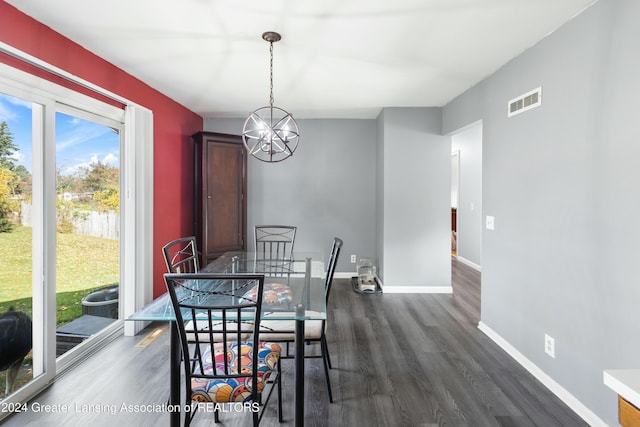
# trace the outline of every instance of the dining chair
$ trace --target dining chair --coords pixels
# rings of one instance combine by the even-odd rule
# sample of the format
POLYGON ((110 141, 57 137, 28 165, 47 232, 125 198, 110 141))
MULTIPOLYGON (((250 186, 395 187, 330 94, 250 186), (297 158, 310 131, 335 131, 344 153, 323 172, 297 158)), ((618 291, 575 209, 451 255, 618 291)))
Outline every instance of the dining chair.
MULTIPOLYGON (((176 239, 166 244, 163 248, 163 252, 168 271, 170 273, 181 273, 186 274, 199 272, 199 261, 196 238, 192 236, 176 239)), ((210 325, 206 322, 198 321, 196 330, 205 330, 211 326, 215 329, 220 329, 223 322, 217 321, 210 325)), ((236 321, 228 321, 226 326, 228 330, 236 327, 236 321)), ((193 333, 186 334, 190 342, 194 341, 193 333)), ((187 329, 193 329, 191 324, 187 324, 187 329)), ((249 334, 242 334, 243 339, 247 338, 249 334)))
POLYGON ((197 273, 199 269, 198 253, 196 239, 194 236, 176 239, 166 244, 163 248, 163 254, 167 268, 170 273, 197 273))
MULTIPOLYGON (((295 342, 295 320, 278 320, 279 316, 290 316, 290 314, 274 311, 262 320, 260 329, 263 336, 270 341, 278 342, 287 344, 287 351, 281 358, 290 358, 293 357, 288 354, 289 344, 295 342)), ((315 342, 320 344, 321 355, 305 355, 305 358, 322 358, 330 403, 333 402, 333 398, 330 380, 329 371, 332 367, 327 343, 326 334, 327 324, 326 320, 307 320, 305 323, 305 342, 310 343, 315 342)), ((333 241, 325 281, 325 299, 328 313, 329 302, 329 298, 336 266, 343 243, 341 239, 336 237, 333 241)))
POLYGON ((297 227, 296 226, 278 225, 256 225, 254 228, 254 241, 255 251, 261 259, 268 260, 291 260, 297 227))
MULTIPOLYGON (((290 262, 293 258, 293 250, 297 228, 296 226, 280 225, 256 225, 254 228, 254 242, 256 262, 261 264, 259 268, 271 277, 289 277, 290 269, 290 262)), ((267 298, 266 304, 276 303, 281 305, 291 303, 291 289, 287 283, 265 283, 265 294, 267 298)))
POLYGON ((255 299, 248 299, 244 295, 248 289, 255 286, 261 291, 264 284, 264 275, 254 274, 235 274, 191 273, 187 274, 167 273, 164 277, 175 315, 181 350, 183 357, 185 405, 190 405, 189 410, 185 410, 185 426, 189 426, 196 412, 203 409, 214 412, 214 421, 219 423, 219 412, 225 409, 218 404, 229 403, 242 403, 241 407, 252 412, 253 426, 258 425, 274 389, 278 390, 278 420, 282 423, 282 395, 280 383, 281 367, 280 356, 281 348, 279 343, 260 341, 260 321, 262 306, 262 292, 256 293, 255 299), (193 330, 193 324, 207 324, 212 325, 217 322, 222 326, 193 330), (235 327, 227 328, 234 323, 235 327))

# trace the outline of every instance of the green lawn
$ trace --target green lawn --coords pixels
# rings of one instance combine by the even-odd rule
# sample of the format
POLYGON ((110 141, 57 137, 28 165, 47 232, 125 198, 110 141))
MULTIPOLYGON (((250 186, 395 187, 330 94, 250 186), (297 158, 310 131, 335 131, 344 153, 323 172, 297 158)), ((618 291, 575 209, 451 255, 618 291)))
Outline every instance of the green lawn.
MULTIPOLYGON (((119 283, 119 241, 74 234, 58 233, 56 237, 56 308, 57 328, 81 316, 82 312, 81 299, 95 289, 119 283)), ((0 233, 0 252, 4 265, 0 272, 0 312, 6 312, 10 306, 18 311, 22 311, 32 316, 32 230, 28 227, 16 227, 12 233, 0 233)), ((32 377, 31 356, 28 355, 18 377, 15 388, 30 381, 32 377)), ((0 400, 4 396, 5 372, 0 375, 0 400)))
MULTIPOLYGON (((68 322, 81 315, 81 299, 92 290, 119 282, 119 241, 75 234, 58 233, 56 245, 56 281, 58 325, 68 322)), ((32 261, 31 227, 17 227, 12 233, 0 233, 0 250, 5 268, 0 270, 0 312, 5 311, 10 305, 17 309, 31 314, 32 274, 32 261)))

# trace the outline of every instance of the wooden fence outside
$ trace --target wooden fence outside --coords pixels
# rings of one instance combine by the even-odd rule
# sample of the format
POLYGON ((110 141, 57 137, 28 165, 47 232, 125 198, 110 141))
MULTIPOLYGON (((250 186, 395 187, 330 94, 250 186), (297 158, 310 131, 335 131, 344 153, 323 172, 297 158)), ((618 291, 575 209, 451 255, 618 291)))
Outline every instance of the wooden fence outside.
MULTIPOLYGON (((74 233, 79 234, 117 240, 120 234, 120 223, 119 214, 113 211, 104 212, 90 211, 79 211, 77 217, 72 220, 73 224, 74 233)), ((31 213, 32 204, 23 202, 21 208, 21 222, 23 226, 32 226, 30 221, 32 217, 31 213)))

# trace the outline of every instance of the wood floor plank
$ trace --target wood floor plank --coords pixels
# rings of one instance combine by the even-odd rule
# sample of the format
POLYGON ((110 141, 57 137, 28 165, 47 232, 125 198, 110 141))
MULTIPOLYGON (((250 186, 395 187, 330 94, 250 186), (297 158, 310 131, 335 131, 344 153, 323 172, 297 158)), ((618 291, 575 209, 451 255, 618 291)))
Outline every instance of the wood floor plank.
MULTIPOLYGON (((453 295, 439 294, 360 294, 353 292, 350 279, 335 279, 328 316, 329 320, 328 343, 333 364, 331 372, 334 402, 329 404, 321 359, 307 359, 306 364, 305 397, 305 422, 307 426, 430 426, 512 426, 516 427, 587 426, 582 420, 478 329, 481 309, 481 273, 453 258, 452 264, 453 295)), ((169 341, 166 331, 146 347, 135 347, 145 336, 119 338, 59 379, 32 402, 40 404, 117 405, 116 413, 83 413, 59 414, 30 412, 13 416, 3 421, 6 426, 151 426, 168 425, 168 414, 155 412, 122 413, 121 404, 160 405, 167 400, 169 341)), ((293 360, 283 360, 283 401, 285 425, 293 425, 293 360)), ((220 426, 231 427, 250 425, 248 413, 223 413, 220 426)), ((263 426, 278 426, 276 396, 274 396, 262 422, 263 426)), ((198 414, 192 425, 196 427, 212 425, 212 414, 198 414)), ((305 349, 318 355, 314 345, 305 349)))

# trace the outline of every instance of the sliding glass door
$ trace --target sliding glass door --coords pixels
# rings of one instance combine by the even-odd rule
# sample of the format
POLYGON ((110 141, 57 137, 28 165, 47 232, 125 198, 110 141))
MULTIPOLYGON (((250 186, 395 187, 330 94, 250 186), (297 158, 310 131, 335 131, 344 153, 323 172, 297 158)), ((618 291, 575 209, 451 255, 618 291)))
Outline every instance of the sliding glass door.
MULTIPOLYGON (((31 61, 27 54, 8 48, 11 56, 39 69, 38 76, 3 63, 0 55, 0 262, 0 340, 12 337, 11 344, 0 343, 0 400, 5 411, 0 413, 0 422, 55 380, 56 376, 73 367, 78 360, 119 334, 135 334, 143 325, 122 320, 152 300, 153 272, 153 115, 150 110, 45 63, 31 61)), ((0 44, 0 53, 8 50, 0 44)))
POLYGON ((0 400, 7 402, 24 401, 51 382, 56 373, 70 366, 99 340, 113 333, 121 333, 121 254, 124 246, 119 234, 124 224, 119 214, 125 207, 121 202, 122 175, 120 165, 124 111, 93 100, 82 102, 65 102, 55 94, 47 96, 20 85, 7 84, 0 78, 0 258, 4 266, 0 271, 0 341, 0 400))

